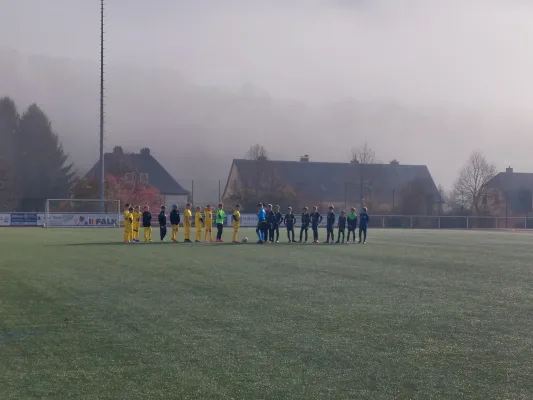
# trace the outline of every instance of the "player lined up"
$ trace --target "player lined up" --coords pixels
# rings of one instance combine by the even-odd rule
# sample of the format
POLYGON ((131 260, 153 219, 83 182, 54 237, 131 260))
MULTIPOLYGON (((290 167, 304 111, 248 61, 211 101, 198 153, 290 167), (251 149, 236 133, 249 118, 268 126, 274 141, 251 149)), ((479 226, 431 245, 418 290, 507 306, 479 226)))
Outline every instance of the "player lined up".
MULTIPOLYGON (((144 242, 152 242, 152 215, 148 206, 144 206, 142 214, 139 206, 134 207, 126 203, 124 213, 124 243, 139 242, 139 234, 142 220, 142 225, 144 232, 144 242)), ((204 242, 213 242, 212 232, 213 220, 213 211, 210 205, 207 205, 203 212, 200 207, 196 207, 195 218, 195 223, 196 233, 195 242, 201 242, 202 230, 205 224, 204 242)), ((182 222, 180 213, 176 204, 173 204, 171 212, 167 215, 171 226, 171 238, 172 242, 177 243, 177 236, 180 224, 182 222)), ((183 214, 184 240, 185 243, 191 243, 191 236, 192 218, 191 203, 187 203, 183 214)), ((223 204, 219 204, 215 214, 215 220, 217 228, 216 242, 223 242, 222 236, 226 214, 223 208, 223 204)), ((164 241, 167 234, 167 217, 166 208, 163 204, 158 215, 158 222, 160 230, 160 240, 164 241)), ((239 242, 237 237, 240 224, 240 206, 237 205, 232 215, 234 232, 233 235, 233 242, 239 242)))
MULTIPOLYGON (((288 242, 295 242, 295 231, 296 219, 291 206, 285 216, 280 212, 280 207, 269 204, 266 208, 260 203, 257 209, 257 215, 258 221, 256 231, 258 238, 258 243, 272 242, 279 242, 279 230, 282 223, 286 226, 288 242)), ((144 242, 152 242, 152 215, 148 206, 144 206, 142 214, 139 206, 134 207, 126 203, 124 213, 124 243, 139 242, 141 223, 144 231, 144 242)), ((325 243, 344 243, 346 227, 348 231, 346 243, 350 243, 350 235, 355 244, 358 219, 355 208, 351 208, 350 212, 347 216, 345 210, 341 211, 340 215, 337 221, 333 206, 329 206, 326 218, 326 227, 327 235, 325 243), (335 242, 334 231, 336 221, 338 233, 336 242, 335 242)), ((299 242, 308 242, 308 230, 311 225, 313 236, 313 243, 319 243, 318 228, 323 218, 315 205, 311 214, 306 206, 302 209, 299 242)), ((194 215, 196 232, 195 242, 200 242, 202 238, 202 230, 205 226, 204 242, 212 242, 213 211, 210 205, 207 205, 202 214, 202 209, 197 207, 194 215)), ((178 206, 174 204, 168 217, 171 227, 171 241, 177 243, 177 235, 182 221, 178 206)), ((192 218, 191 203, 187 203, 183 214, 184 242, 191 243, 191 236, 192 218)), ((217 228, 216 242, 223 242, 222 238, 226 214, 223 208, 223 204, 219 204, 215 214, 215 221, 217 228)), ((366 243, 369 217, 365 206, 359 216, 359 243, 366 243)), ((241 221, 240 205, 236 205, 232 215, 233 243, 238 243, 238 233, 241 221)), ((161 206, 158 220, 160 231, 160 240, 164 241, 167 234, 167 215, 165 206, 161 206)))
MULTIPOLYGON (((272 207, 269 203, 266 207, 261 202, 257 207, 257 213, 258 223, 256 228, 256 232, 258 237, 258 243, 273 242, 279 242, 279 228, 282 222, 286 226, 287 232, 287 237, 289 242, 296 242, 294 229, 296 222, 296 218, 290 206, 287 213, 284 217, 279 211, 279 206, 272 207)), ((326 218, 326 227, 327 235, 325 243, 345 243, 345 232, 347 227, 348 231, 346 243, 350 242, 350 234, 352 234, 353 244, 356 240, 356 233, 358 218, 355 208, 351 208, 350 214, 346 215, 346 211, 342 210, 337 221, 333 206, 329 206, 326 218), (336 221, 338 233, 336 242, 334 231, 336 221)), ((308 213, 308 207, 303 207, 301 217, 299 243, 308 242, 308 234, 309 226, 311 226, 313 235, 313 243, 319 243, 319 239, 318 228, 323 218, 315 205, 312 213, 308 213)), ((367 233, 369 217, 365 206, 359 216, 359 243, 366 243, 367 233)))

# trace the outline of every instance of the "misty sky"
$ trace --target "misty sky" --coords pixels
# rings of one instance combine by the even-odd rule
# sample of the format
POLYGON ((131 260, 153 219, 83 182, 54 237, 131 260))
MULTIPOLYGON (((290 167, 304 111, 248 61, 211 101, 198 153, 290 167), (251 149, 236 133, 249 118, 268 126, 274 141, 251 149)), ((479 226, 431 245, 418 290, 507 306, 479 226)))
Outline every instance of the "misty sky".
MULTIPOLYGON (((314 104, 351 96, 361 100, 386 98, 413 104, 432 102, 466 105, 470 107, 492 107, 518 111, 531 108, 533 101, 533 45, 533 2, 524 0, 196 0, 107 0, 107 63, 132 62, 150 67, 169 67, 178 70, 194 82, 231 87, 251 82, 275 96, 301 99, 314 104)), ((0 45, 50 55, 97 60, 99 48, 99 0, 2 0, 2 12, 0 16, 0 45)))
MULTIPOLYGON (((193 83, 237 90, 250 82, 275 98, 300 100, 313 106, 337 102, 350 97, 360 102, 379 101, 381 112, 393 103, 415 107, 419 112, 419 130, 413 133, 412 126, 397 126, 385 116, 368 120, 372 127, 357 126, 357 140, 367 140, 385 162, 397 157, 404 163, 427 164, 436 181, 450 187, 471 150, 480 149, 502 170, 511 163, 517 171, 533 171, 533 160, 520 149, 532 147, 533 112, 533 0, 171 0, 106 0, 106 63, 113 65, 137 65, 146 70, 168 68, 193 83), (450 109, 466 113, 465 124, 450 109), (435 126, 433 115, 439 115, 442 126, 435 126)), ((26 52, 93 62, 95 72, 85 82, 98 82, 100 0, 0 0, 0 46, 26 52)), ((108 115, 107 147, 123 141, 121 133, 128 130, 111 111, 108 115)), ((353 142, 355 128, 330 124, 322 128, 323 132, 335 133, 337 141, 353 142)), ((339 161, 338 145, 325 145, 320 152, 311 150, 314 160, 339 161)), ((239 154, 224 153, 224 158, 241 156, 250 144, 250 136, 240 142, 239 154)), ((296 159, 301 154, 279 154, 280 158, 296 159)), ((61 126, 59 113, 51 116, 54 124, 61 126)), ((98 103, 95 98, 93 113, 97 122, 98 103)))

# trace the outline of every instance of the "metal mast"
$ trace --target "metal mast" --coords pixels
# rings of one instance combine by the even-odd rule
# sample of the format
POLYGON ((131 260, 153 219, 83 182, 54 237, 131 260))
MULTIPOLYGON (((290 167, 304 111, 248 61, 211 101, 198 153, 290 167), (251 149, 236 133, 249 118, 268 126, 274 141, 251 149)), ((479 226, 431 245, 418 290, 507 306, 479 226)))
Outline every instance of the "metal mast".
POLYGON ((100 159, 100 191, 99 196, 101 201, 102 209, 104 205, 105 193, 104 189, 105 185, 104 150, 104 0, 101 0, 101 27, 100 31, 101 35, 100 48, 100 131, 99 135, 100 141, 99 145, 100 159))

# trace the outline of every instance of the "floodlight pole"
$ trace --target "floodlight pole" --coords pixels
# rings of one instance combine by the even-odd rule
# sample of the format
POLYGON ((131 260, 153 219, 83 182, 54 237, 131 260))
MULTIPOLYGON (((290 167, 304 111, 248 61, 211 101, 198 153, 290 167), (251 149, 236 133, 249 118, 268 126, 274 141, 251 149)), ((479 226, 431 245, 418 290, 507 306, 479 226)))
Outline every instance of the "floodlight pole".
POLYGON ((103 212, 105 194, 104 185, 105 187, 104 149, 104 0, 101 0, 101 12, 100 31, 101 35, 100 46, 100 130, 99 137, 100 141, 99 145, 100 159, 100 190, 99 197, 101 201, 101 207, 103 212))

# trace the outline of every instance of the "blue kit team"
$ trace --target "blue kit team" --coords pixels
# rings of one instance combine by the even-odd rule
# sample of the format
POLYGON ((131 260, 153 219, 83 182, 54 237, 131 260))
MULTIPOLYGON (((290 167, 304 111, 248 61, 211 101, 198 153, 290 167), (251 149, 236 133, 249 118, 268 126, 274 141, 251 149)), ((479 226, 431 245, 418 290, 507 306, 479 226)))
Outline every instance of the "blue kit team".
MULTIPOLYGON (((352 237, 352 243, 356 243, 356 231, 358 226, 358 243, 366 243, 369 217, 366 206, 363 210, 358 216, 355 208, 351 208, 348 215, 343 209, 337 221, 333 206, 329 206, 326 218, 326 227, 327 235, 325 244, 336 243, 350 243, 350 237, 352 237), (335 223, 337 230, 337 239, 335 242, 335 223), (345 239, 346 229, 348 233, 345 239)), ((295 232, 296 218, 290 206, 287 213, 284 217, 279 211, 280 207, 269 204, 266 206, 262 203, 257 204, 257 223, 256 232, 258 239, 257 243, 262 244, 266 242, 275 243, 279 242, 279 229, 282 223, 286 226, 287 233, 288 242, 296 242, 295 237, 295 232)), ((318 228, 323 218, 318 211, 318 207, 314 207, 312 213, 309 213, 307 206, 302 208, 299 243, 306 243, 308 239, 308 230, 311 225, 313 236, 313 243, 319 243, 318 228)))

